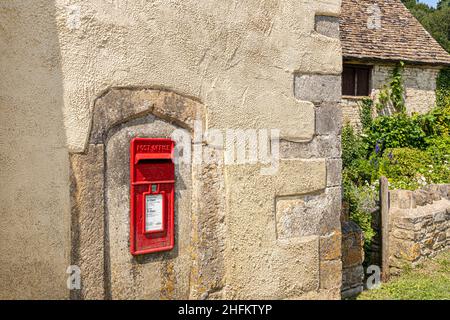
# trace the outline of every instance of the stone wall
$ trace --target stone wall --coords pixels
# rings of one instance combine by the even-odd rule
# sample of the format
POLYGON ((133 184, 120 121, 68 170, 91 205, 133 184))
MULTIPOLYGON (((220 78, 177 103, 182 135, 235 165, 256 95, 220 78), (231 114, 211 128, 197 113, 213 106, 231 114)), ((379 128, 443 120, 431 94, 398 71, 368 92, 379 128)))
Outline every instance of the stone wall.
POLYGON ((411 191, 403 190, 393 190, 389 192, 390 200, 390 209, 389 214, 391 218, 390 225, 390 230, 389 261, 391 274, 399 274, 404 267, 413 267, 420 263, 424 258, 432 257, 442 250, 450 248, 450 185, 431 185, 422 190, 411 191))
MULTIPOLYGON (((1 130, 1 181, 7 181, 0 193, 3 218, 0 224, 0 298, 108 299, 190 299, 243 298, 306 299, 310 298, 339 299, 341 282, 341 234, 339 216, 341 187, 340 170, 340 78, 342 59, 338 32, 339 0, 295 1, 252 0, 248 1, 188 0, 162 1, 96 0, 91 1, 49 0, 25 1, 14 0, 0 3, 0 28, 2 80, 0 84, 1 130), (128 251, 129 199, 127 144, 133 136, 168 137, 174 130, 182 128, 191 132, 194 119, 200 119, 204 131, 234 129, 279 130, 281 140, 279 170, 276 175, 260 175, 263 164, 227 165, 222 163, 177 169, 176 247, 172 252, 139 257, 132 257, 128 251), (68 265, 78 265, 81 269, 82 290, 67 290, 68 265)), ((193 142, 192 149, 203 146, 206 153, 213 152, 214 143, 205 138, 193 142)))
MULTIPOLYGON (((406 108, 408 113, 416 112, 423 114, 430 110, 434 107, 436 98, 435 92, 436 88, 436 79, 439 72, 439 68, 411 66, 406 65, 404 71, 403 75, 405 90, 406 108)), ((359 115, 361 97, 352 98, 347 96, 342 99, 341 103, 343 119, 343 123, 349 122, 358 132, 361 128, 360 113, 359 115)), ((386 65, 374 64, 372 71, 371 87, 372 89, 371 98, 376 101, 379 93, 384 85, 388 84, 394 65, 386 65)))
MULTIPOLYGON (((414 112, 421 113, 425 113, 434 107, 436 98, 435 92, 436 88, 436 79, 439 72, 439 68, 425 67, 415 67, 406 65, 404 69, 403 76, 405 91, 406 106, 407 112, 410 114, 414 112)), ((372 81, 373 95, 376 97, 382 87, 388 83, 393 69, 394 67, 390 65, 375 65, 372 72, 372 81)))
POLYGON ((342 109, 342 120, 343 124, 349 123, 357 132, 361 132, 362 127, 361 123, 360 112, 360 105, 361 99, 359 99, 343 98, 340 103, 340 105, 342 109))
POLYGON ((364 274, 364 269, 363 265, 364 257, 364 241, 363 232, 357 224, 351 221, 342 222, 342 298, 348 298, 353 297, 362 292, 364 288, 363 284, 364 274))

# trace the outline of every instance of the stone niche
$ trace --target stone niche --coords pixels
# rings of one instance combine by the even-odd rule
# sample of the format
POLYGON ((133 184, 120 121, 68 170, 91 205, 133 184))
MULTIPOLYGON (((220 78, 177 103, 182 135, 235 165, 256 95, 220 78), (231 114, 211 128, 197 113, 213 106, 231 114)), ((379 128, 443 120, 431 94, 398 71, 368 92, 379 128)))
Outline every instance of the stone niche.
POLYGON ((175 249, 170 252, 134 257, 129 253, 129 144, 133 137, 156 137, 169 138, 174 130, 183 128, 192 134, 194 120, 203 121, 204 109, 202 103, 169 91, 145 89, 112 89, 98 99, 95 104, 90 139, 84 154, 71 154, 72 236, 72 264, 81 267, 82 289, 72 294, 71 299, 179 299, 198 298, 206 292, 215 292, 222 286, 223 272, 220 216, 223 212, 219 197, 222 184, 221 170, 213 165, 195 167, 190 164, 176 165, 175 235, 176 239, 175 249))

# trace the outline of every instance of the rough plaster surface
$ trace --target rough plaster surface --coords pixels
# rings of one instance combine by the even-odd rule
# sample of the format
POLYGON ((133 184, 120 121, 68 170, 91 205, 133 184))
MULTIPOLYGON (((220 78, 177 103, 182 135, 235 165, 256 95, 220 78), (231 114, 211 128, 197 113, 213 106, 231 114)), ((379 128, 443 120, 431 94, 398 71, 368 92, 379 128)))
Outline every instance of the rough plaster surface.
POLYGON ((66 144, 65 126, 63 117, 64 77, 60 60, 59 32, 55 19, 55 7, 53 1, 0 1, 0 8, 0 169, 0 299, 66 299, 70 297, 66 285, 66 270, 70 263, 70 253, 69 160, 66 144))
POLYGON ((94 99, 108 87, 121 86, 159 86, 198 98, 208 107, 208 122, 211 127, 222 128, 230 127, 263 128, 280 127, 287 131, 286 136, 310 137, 312 133, 308 121, 304 122, 300 117, 311 118, 311 105, 307 102, 299 102, 292 98, 293 72, 298 71, 304 73, 339 74, 341 70, 341 54, 339 40, 314 33, 315 17, 316 12, 337 16, 340 10, 340 1, 275 1, 271 0, 238 2, 234 1, 136 1, 116 0, 112 2, 99 0, 78 2, 79 23, 69 24, 75 18, 66 7, 72 2, 66 0, 56 0, 56 16, 64 77, 64 115, 67 133, 67 145, 71 151, 82 151, 87 138, 94 99))
MULTIPOLYGON (((65 271, 70 262, 69 152, 89 152, 89 143, 105 138, 100 119, 107 119, 107 126, 138 118, 132 128, 111 132, 111 141, 106 144, 107 236, 106 274, 101 274, 101 266, 92 267, 104 252, 83 260, 82 254, 90 255, 91 232, 80 230, 80 263, 101 277, 85 279, 92 287, 84 291, 85 297, 99 297, 101 280, 104 276, 106 297, 172 298, 179 297, 206 298, 234 297, 325 298, 339 297, 333 283, 320 279, 322 274, 338 273, 339 265, 334 260, 321 263, 320 235, 284 241, 275 239, 275 197, 297 195, 324 190, 327 182, 325 158, 340 158, 340 145, 337 134, 315 136, 315 109, 311 101, 300 101, 294 98, 294 74, 338 75, 341 70, 340 41, 314 32, 316 14, 338 16, 340 8, 339 0, 273 1, 152 1, 104 0, 84 1, 55 0, 27 3, 16 1, 0 5, 0 39, 8 45, 1 47, 0 63, 5 79, 0 85, 2 115, 1 140, 2 181, 8 181, 12 186, 2 185, 1 257, 0 272, 3 295, 8 298, 68 298, 65 271), (189 119, 166 103, 144 104, 145 99, 159 101, 153 92, 139 92, 144 98, 132 95, 112 99, 112 113, 104 108, 105 116, 94 114, 94 102, 113 87, 168 89, 202 102, 206 109, 205 128, 280 128, 282 137, 286 139, 285 151, 293 159, 282 162, 279 175, 269 178, 259 176, 259 168, 227 168, 223 177, 221 168, 202 168, 191 173, 193 189, 205 192, 209 203, 198 203, 202 193, 194 194, 192 204, 194 210, 190 222, 185 212, 180 217, 178 232, 183 242, 174 252, 132 261, 127 248, 127 192, 124 182, 129 171, 123 169, 125 132, 163 135, 182 123, 189 127, 189 119), (138 123, 149 114, 159 115, 173 124, 162 122, 155 127, 138 123), (21 242, 29 244, 19 251, 13 246, 26 221, 34 226, 21 234, 21 242), (188 248, 190 242, 205 251, 191 252, 188 248), (152 286, 130 287, 137 282, 154 284, 152 286), (115 107, 127 107, 120 114, 114 114, 115 107), (244 191, 247 196, 238 198, 236 190, 244 191), (243 233, 254 221, 250 235, 243 233), (255 263, 255 282, 250 281, 255 263), (298 156, 308 158, 321 160, 298 160, 298 156), (214 249, 207 251, 209 242, 214 244, 214 249), (189 239, 185 228, 192 228, 189 239), (264 272, 270 266, 271 270, 265 277, 264 272)), ((85 202, 79 208, 83 228, 94 225, 85 202)), ((188 195, 180 198, 180 207, 188 207, 188 195)), ((92 195, 85 195, 79 190, 78 199, 89 200, 92 195)), ((189 181, 187 173, 179 171, 182 180, 189 181)), ((322 222, 326 230, 335 228, 322 222)))

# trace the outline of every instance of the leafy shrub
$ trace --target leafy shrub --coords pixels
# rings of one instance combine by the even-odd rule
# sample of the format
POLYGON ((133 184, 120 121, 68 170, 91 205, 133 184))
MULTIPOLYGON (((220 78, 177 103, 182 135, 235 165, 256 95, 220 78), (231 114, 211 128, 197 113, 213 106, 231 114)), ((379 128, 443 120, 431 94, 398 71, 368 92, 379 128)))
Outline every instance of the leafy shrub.
POLYGON ((427 153, 421 150, 408 148, 395 148, 386 150, 386 151, 383 157, 382 174, 386 176, 393 188, 409 189, 413 190, 427 183, 425 173, 428 169, 427 168, 432 162, 427 153))
POLYGON ((372 99, 363 99, 361 103, 360 112, 360 119, 363 130, 366 130, 370 128, 372 124, 373 120, 373 104, 374 104, 372 99))
POLYGON ((392 188, 399 189, 405 189, 414 190, 430 183, 450 183, 450 168, 449 164, 450 156, 450 137, 442 137, 429 140, 430 146, 424 151, 416 149, 407 148, 387 149, 381 162, 382 163, 380 173, 388 178, 392 188))
POLYGON ((373 186, 366 185, 361 187, 356 186, 351 179, 346 175, 346 171, 343 172, 343 181, 344 201, 349 205, 350 219, 359 225, 364 235, 365 247, 366 249, 370 248, 371 242, 375 234, 375 232, 372 227, 372 220, 371 209, 375 207, 378 193, 377 189, 373 186))
POLYGON ((343 128, 342 133, 342 152, 343 166, 348 167, 352 165, 352 162, 358 159, 364 159, 367 154, 367 147, 365 143, 361 137, 356 134, 352 126, 348 123, 346 123, 343 128))
POLYGON ((441 108, 435 108, 429 112, 425 114, 421 115, 415 115, 412 120, 417 122, 417 123, 428 137, 433 136, 442 136, 450 134, 450 103, 448 106, 441 108))
POLYGON ((420 124, 414 117, 410 117, 404 114, 395 114, 391 116, 380 116, 375 119, 370 129, 366 133, 366 143, 374 149, 378 144, 381 152, 388 148, 399 148, 406 147, 424 149, 426 146, 425 137, 426 139, 426 134, 423 130, 420 124))
POLYGON ((450 107, 450 68, 448 68, 440 71, 440 72, 437 79, 436 100, 436 104, 438 108, 443 108, 450 107))

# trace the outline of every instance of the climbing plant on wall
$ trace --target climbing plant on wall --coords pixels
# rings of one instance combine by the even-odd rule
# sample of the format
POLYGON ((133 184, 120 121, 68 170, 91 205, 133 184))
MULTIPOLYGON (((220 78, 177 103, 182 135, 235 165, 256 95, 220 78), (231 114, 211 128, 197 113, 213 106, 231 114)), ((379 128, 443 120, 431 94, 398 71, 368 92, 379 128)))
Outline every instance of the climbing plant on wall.
POLYGON ((393 109, 395 113, 406 113, 405 100, 405 94, 403 76, 404 64, 401 60, 394 68, 391 74, 388 84, 383 87, 378 96, 378 101, 376 107, 379 114, 386 110, 393 109))

